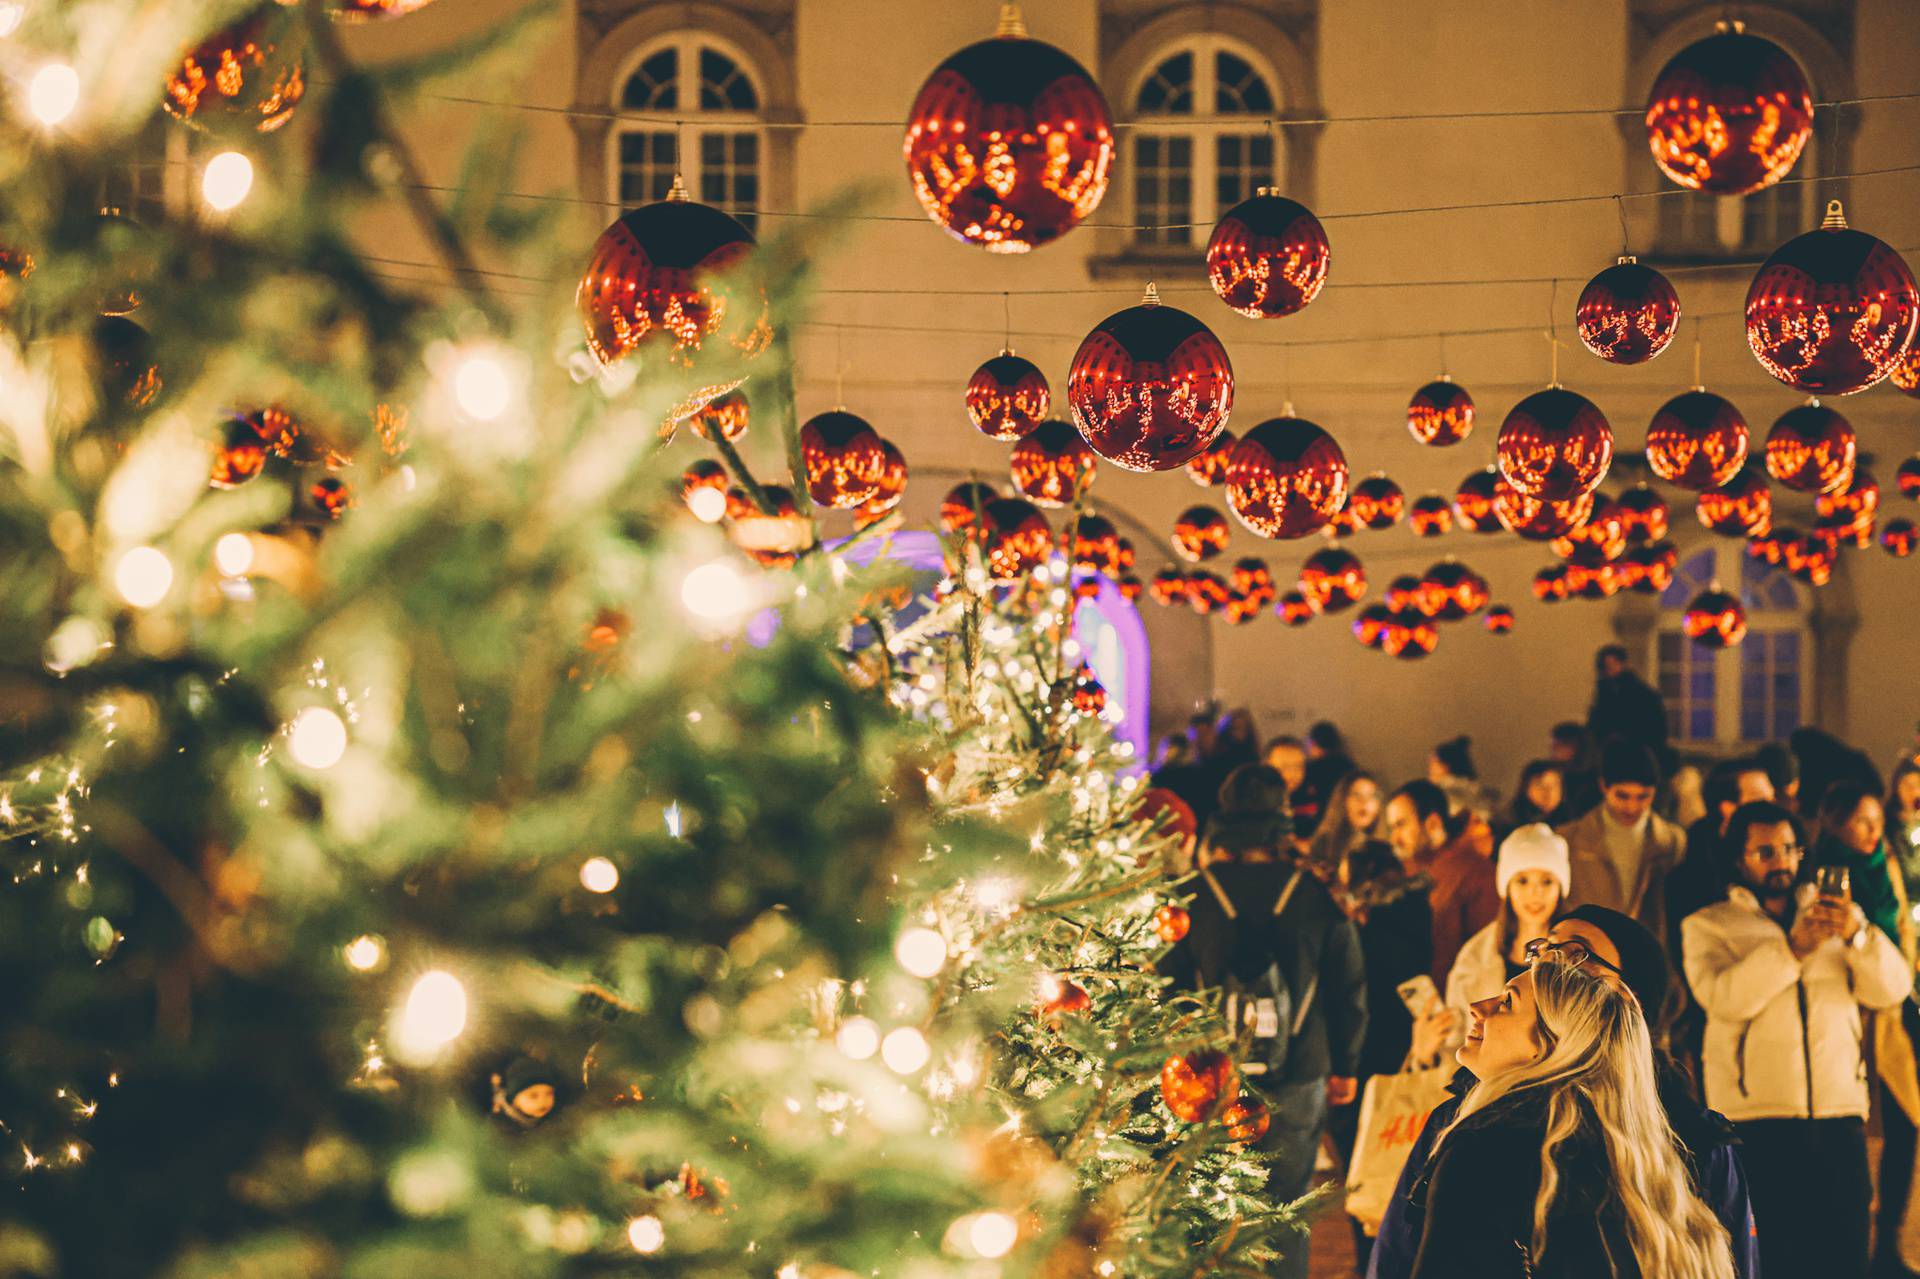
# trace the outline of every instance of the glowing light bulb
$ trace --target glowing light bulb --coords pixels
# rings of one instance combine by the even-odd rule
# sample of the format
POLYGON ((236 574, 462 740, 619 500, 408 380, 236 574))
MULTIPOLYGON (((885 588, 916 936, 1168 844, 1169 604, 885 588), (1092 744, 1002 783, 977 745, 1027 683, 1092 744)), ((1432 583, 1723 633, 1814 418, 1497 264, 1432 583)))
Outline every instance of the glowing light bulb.
POLYGON ((617 886, 620 878, 618 869, 612 861, 602 855, 585 860, 580 869, 579 876, 582 886, 591 892, 599 894, 611 893, 617 886))
POLYGON ((900 1074, 912 1074, 925 1067, 931 1057, 931 1049, 923 1035, 914 1027, 899 1027, 887 1034, 881 1043, 880 1055, 887 1067, 900 1074))
POLYGON ((114 571, 115 589, 128 604, 138 608, 147 608, 159 604, 170 591, 174 576, 173 566, 165 554, 153 546, 141 546, 129 550, 120 559, 114 571))
POLYGON ((433 1060, 464 1031, 468 1013, 467 993, 458 979, 446 971, 435 970, 424 975, 415 982, 393 1021, 390 1045, 396 1056, 409 1064, 424 1064, 433 1060))
POLYGON ((50 127, 59 125, 71 116, 79 104, 80 80, 75 69, 65 63, 54 63, 42 67, 32 77, 28 86, 28 105, 30 113, 43 125, 50 127))
POLYGON ((968 1239, 974 1250, 984 1258, 993 1259, 1005 1256, 1012 1248, 1018 1237, 1018 1223, 1009 1215, 998 1212, 986 1212, 975 1215, 968 1229, 968 1239))
POLYGON ((715 629, 727 629, 743 620, 754 605, 753 593, 748 580, 734 564, 725 560, 715 560, 692 569, 682 581, 681 600, 684 607, 697 620, 715 629))
POLYGON ((349 741, 346 726, 337 714, 328 708, 315 706, 303 709, 294 718, 289 728, 289 751, 296 762, 309 769, 324 770, 336 765, 344 755, 349 741))
POLYGON ((720 489, 709 487, 698 487, 688 494, 686 500, 689 510, 699 520, 705 523, 716 523, 725 516, 727 506, 725 493, 720 489))
POLYGON ((0 38, 10 37, 18 28, 24 17, 25 8, 23 3, 9 2, 0 4, 0 38))
POLYGON ((232 532, 219 537, 213 548, 215 566, 222 575, 233 577, 244 576, 252 566, 255 556, 254 547, 250 536, 239 532, 232 532))
POLYGON ((877 1025, 871 1020, 861 1015, 844 1020, 836 1036, 836 1044, 840 1051, 851 1060, 861 1061, 869 1059, 879 1050, 881 1039, 877 1025))
POLYGON ((254 180, 254 170, 251 162, 245 154, 235 151, 222 151, 207 162, 202 174, 202 196, 207 205, 219 212, 227 212, 239 206, 249 194, 254 180))
POLYGON ((901 967, 915 977, 930 978, 939 973, 949 956, 945 940, 938 931, 923 927, 916 927, 904 930, 896 941, 895 956, 901 967))
POLYGON ((638 1253, 651 1254, 660 1250, 665 1242, 664 1226, 656 1216, 645 1215, 631 1219, 628 1225, 627 1237, 630 1244, 638 1253))
POLYGON ((349 967, 360 972, 372 972, 384 964, 386 953, 385 945, 379 937, 369 934, 364 934, 350 941, 343 949, 343 958, 349 967))
POLYGON ((462 411, 480 421, 496 421, 506 413, 511 397, 512 387, 508 369, 497 353, 490 349, 474 349, 461 356, 453 369, 452 382, 455 399, 462 411))

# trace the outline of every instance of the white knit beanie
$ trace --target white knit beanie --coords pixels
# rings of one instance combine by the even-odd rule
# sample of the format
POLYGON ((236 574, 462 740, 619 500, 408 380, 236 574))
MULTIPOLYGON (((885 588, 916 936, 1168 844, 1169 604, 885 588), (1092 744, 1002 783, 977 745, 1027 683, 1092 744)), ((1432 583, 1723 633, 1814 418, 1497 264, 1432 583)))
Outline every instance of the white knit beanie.
POLYGON ((1497 892, 1504 898, 1513 876, 1524 870, 1545 870, 1558 881, 1563 899, 1571 893, 1569 848, 1567 841, 1542 822, 1518 827, 1499 846, 1496 869, 1497 892))

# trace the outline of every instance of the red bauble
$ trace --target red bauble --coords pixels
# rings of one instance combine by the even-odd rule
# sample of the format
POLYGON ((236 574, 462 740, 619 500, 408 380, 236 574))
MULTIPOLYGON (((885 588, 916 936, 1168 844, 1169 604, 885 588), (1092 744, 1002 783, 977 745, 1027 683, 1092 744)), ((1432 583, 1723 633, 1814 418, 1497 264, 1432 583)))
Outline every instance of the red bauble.
POLYGON ((908 477, 908 468, 904 456, 892 442, 882 438, 882 464, 874 495, 853 509, 854 519, 857 527, 864 528, 890 515, 903 499, 908 477))
POLYGON ((1489 607, 1483 619, 1483 624, 1488 632, 1494 634, 1508 634, 1514 629, 1516 619, 1512 609, 1503 605, 1494 605, 1489 607))
POLYGON ((1384 604, 1374 604, 1363 608, 1356 616, 1351 629, 1356 639, 1367 647, 1380 647, 1383 632, 1393 618, 1393 611, 1384 604))
POLYGON ((718 396, 702 406, 689 420, 695 432, 704 438, 734 441, 745 435, 749 427, 750 407, 747 398, 740 390, 735 389, 718 396))
POLYGON ((1207 447, 1190 459, 1185 465, 1188 476, 1196 483, 1204 487, 1222 486, 1226 481, 1227 469, 1232 450, 1238 441, 1231 431, 1222 430, 1207 447))
POLYGON ((1881 527, 1879 537, 1880 544, 1887 552, 1899 558, 1904 558, 1912 554, 1920 542, 1920 532, 1912 520, 1902 517, 1888 520, 1881 527))
POLYGON ((1090 487, 1095 477, 1098 460, 1077 432, 1065 421, 1051 419, 1040 423, 1032 432, 1015 444, 1009 455, 1010 472, 1015 488, 1025 497, 1042 507, 1055 508, 1066 506, 1090 487))
POLYGON ((1495 500, 1500 484, 1500 477, 1493 467, 1469 474, 1457 488, 1452 510, 1465 531, 1485 534, 1502 532, 1504 527, 1495 508, 1495 500))
POLYGON ((1107 691, 1087 666, 1083 663, 1075 675, 1070 696, 1071 704, 1077 713, 1089 716, 1097 716, 1105 709, 1108 701, 1107 691))
POLYGON ((1302 564, 1296 587, 1317 612, 1339 612, 1351 606, 1366 594, 1367 578, 1361 561, 1352 552, 1338 546, 1329 546, 1315 552, 1302 564))
POLYGON ((1266 561, 1257 557, 1245 557, 1236 561, 1228 575, 1229 586, 1235 592, 1257 602, 1262 609, 1275 598, 1276 592, 1271 571, 1266 561))
POLYGON ((188 52, 167 79, 161 106, 177 120, 198 124, 231 121, 248 124, 264 134, 285 124, 304 95, 303 63, 292 41, 282 40, 282 23, 275 20, 273 6, 264 6, 250 17, 214 35, 188 52))
POLYGON ((1128 538, 1120 537, 1117 540, 1118 562, 1121 569, 1130 570, 1136 565, 1136 553, 1134 545, 1128 538))
POLYGON ((1095 452, 1124 469, 1145 472, 1164 471, 1183 464, 1204 450, 1226 425, 1232 404, 1234 380, 1226 349, 1202 322, 1180 309, 1160 304, 1151 286, 1143 304, 1112 314, 1082 340, 1069 371, 1068 398, 1075 425, 1095 452))
POLYGON ((1782 542, 1782 563, 1792 577, 1814 586, 1823 586, 1830 582, 1838 557, 1837 545, 1825 535, 1817 531, 1795 540, 1782 542))
POLYGON ((1303 593, 1296 589, 1284 593, 1278 596, 1275 610, 1276 614, 1285 625, 1295 627, 1303 625, 1316 615, 1316 610, 1312 601, 1303 593))
POLYGON ((1749 557, 1777 566, 1784 562, 1787 546, 1797 546, 1803 535, 1800 530, 1791 526, 1783 525, 1748 538, 1746 550, 1749 557))
POLYGON ((1186 601, 1189 589, 1189 583, 1186 574, 1176 568, 1166 568, 1159 571, 1147 587, 1147 593, 1157 604, 1168 605, 1186 601))
POLYGON ((1757 272, 1748 292, 1745 311, 1749 346, 1763 367, 1783 383, 1809 395, 1845 395, 1865 389, 1889 375, 1912 341, 1920 318, 1920 296, 1913 274, 1897 252, 1875 237, 1847 228, 1838 201, 1833 201, 1822 227, 1793 238, 1774 252, 1757 272))
POLYGON ((1160 1077, 1160 1089, 1163 1102, 1174 1116, 1188 1123, 1202 1122, 1211 1116, 1235 1083, 1235 1069, 1227 1055, 1217 1050, 1200 1050, 1181 1056, 1171 1057, 1164 1063, 1160 1077))
POLYGON ((1225 609, 1231 601, 1232 593, 1227 583, 1216 574, 1203 570, 1198 570, 1186 575, 1186 588, 1185 599, 1194 612, 1201 615, 1208 615, 1225 609))
POLYGON ((308 497, 314 509, 329 519, 338 520, 354 503, 354 494, 347 482, 339 476, 327 475, 316 480, 309 486, 308 497))
POLYGON ((1041 979, 1039 986, 1039 1010, 1042 1015, 1053 1016, 1081 1013, 1090 1009, 1092 1002, 1089 993, 1076 983, 1048 974, 1041 979))
POLYGON ((1902 461, 1896 469, 1896 485, 1903 496, 1914 499, 1920 499, 1920 456, 1913 456, 1902 461))
POLYGON ((1168 944, 1176 944, 1188 935, 1191 925, 1191 915, 1185 908, 1177 905, 1168 904, 1157 908, 1154 917, 1154 928, 1159 937, 1168 944))
POLYGON ((1613 456, 1613 431, 1601 411, 1585 397, 1557 386, 1527 396, 1509 412, 1500 430, 1496 446, 1496 460, 1501 474, 1521 496, 1552 502, 1565 502, 1592 491, 1604 478, 1613 456))
POLYGON ((982 483, 969 481, 956 485, 942 499, 939 511, 939 519, 942 529, 949 534, 957 534, 974 527, 980 512, 1001 496, 990 486, 982 483))
POLYGON ((1262 537, 1287 539, 1300 537, 1327 523, 1346 501, 1348 470, 1345 456, 1333 438, 1319 426, 1303 419, 1288 417, 1266 420, 1242 437, 1231 458, 1227 485, 1229 506, 1244 525, 1262 537))
POLYGON ((1236 1143, 1249 1144, 1259 1141, 1270 1130, 1271 1116, 1266 1103, 1255 1094, 1244 1093, 1221 1111, 1220 1120, 1230 1139, 1236 1143))
POLYGON ((215 488, 228 489, 236 487, 260 474, 264 467, 267 454, 267 444, 258 415, 234 415, 223 424, 221 444, 216 448, 209 478, 210 485, 215 488))
POLYGON ((1437 648, 1438 629, 1434 620, 1414 607, 1392 614, 1381 631, 1379 645, 1382 651, 1393 657, 1412 660, 1430 655, 1437 648))
POLYGON ((1769 431, 1764 450, 1766 469, 1775 480, 1796 491, 1814 494, 1833 493, 1849 484, 1855 468, 1857 441, 1854 429, 1845 417, 1815 401, 1785 412, 1769 431))
POLYGON ((1111 576, 1117 575, 1120 568, 1119 535, 1112 521, 1098 514, 1083 514, 1075 522, 1067 536, 1070 560, 1075 568, 1111 576))
POLYGON ((1046 563, 1052 551, 1052 533, 1045 517, 1033 504, 1016 497, 992 501, 982 510, 981 525, 984 532, 982 554, 990 579, 999 582, 1015 581, 1046 563))
POLYGON ((689 465, 682 473, 680 491, 682 499, 696 516, 707 522, 712 522, 729 513, 725 499, 729 488, 728 475, 723 465, 711 459, 700 459, 689 465), (704 492, 717 494, 719 498, 697 496, 704 492))
POLYGON ((1407 520, 1410 530, 1417 536, 1424 538, 1442 536, 1451 530, 1454 518, 1452 503, 1439 494, 1428 494, 1414 500, 1407 508, 1407 520))
POLYGON ((1098 206, 1106 190, 1114 149, 1110 110, 1096 82, 1075 59, 1054 46, 1027 38, 1017 27, 996 38, 969 45, 944 61, 921 87, 910 110, 904 140, 904 158, 915 195, 930 218, 956 238, 998 253, 1026 252, 1065 235, 1098 206))
POLYGON ((1781 47, 1768 40, 1736 30, 1725 30, 1689 45, 1666 64, 1652 87, 1644 119, 1653 156, 1663 173, 1682 187, 1722 195, 1746 195, 1779 181, 1793 167, 1812 133, 1813 105, 1808 80, 1797 62, 1781 47))
POLYGON ((1588 493, 1566 502, 1548 502, 1522 496, 1503 479, 1497 483, 1494 505, 1495 512, 1504 528, 1527 540, 1548 541, 1565 536, 1582 525, 1590 515, 1594 506, 1592 494, 1588 493))
MULTIPOLYGON (((670 198, 626 212, 600 235, 575 299, 585 324, 589 348, 602 363, 610 364, 642 346, 661 349, 671 362, 686 368, 713 338, 743 355, 757 354, 770 340, 763 299, 751 297, 723 277, 751 253, 755 242, 750 232, 733 217, 711 206, 691 201, 678 187, 670 198)), ((696 393, 687 413, 738 385, 737 380, 696 393)))
POLYGON ((1844 535, 1856 534, 1863 525, 1870 527, 1879 505, 1880 487, 1876 479, 1869 472, 1857 468, 1848 484, 1843 488, 1816 498, 1815 510, 1823 526, 1831 528, 1844 535))
POLYGON ((1641 593, 1658 595, 1672 583, 1678 564, 1678 552, 1672 543, 1661 541, 1630 548, 1622 558, 1618 566, 1621 571, 1621 587, 1641 593))
POLYGON ((809 545, 812 531, 811 522, 800 516, 794 494, 785 486, 761 484, 761 490, 772 509, 769 513, 743 492, 737 490, 729 494, 729 512, 734 540, 764 568, 790 568, 797 560, 799 551, 809 545))
POLYGON ((341 21, 358 22, 403 16, 425 7, 432 0, 329 0, 335 17, 341 21))
POLYGON ((1704 491, 1727 483, 1740 469, 1748 454, 1749 430, 1744 418, 1727 399, 1697 388, 1672 398, 1657 412, 1649 426, 1645 451, 1649 467, 1657 477, 1686 489, 1704 491))
POLYGON ((1172 538, 1175 551, 1183 558, 1194 563, 1203 562, 1221 553, 1227 545, 1231 532, 1226 516, 1210 506, 1198 505, 1190 508, 1177 518, 1173 529, 1172 538))
POLYGON ((1591 566, 1569 563, 1566 572, 1566 588, 1568 597, 1595 600, 1607 599, 1616 594, 1623 584, 1623 576, 1613 564, 1591 566))
POLYGON ((1612 507, 1619 516, 1624 534, 1629 541, 1637 542, 1657 541, 1666 537, 1669 530, 1671 513, 1668 503, 1644 483, 1625 491, 1612 507))
POLYGON ((1626 521, 1614 499, 1602 494, 1594 494, 1592 508, 1585 520, 1552 543, 1552 549, 1564 558, 1575 559, 1591 568, 1616 559, 1627 549, 1626 521))
POLYGON ((1920 337, 1917 337, 1902 356, 1895 361, 1888 375, 1889 383, 1909 396, 1920 397, 1920 337))
POLYGON ((1538 600, 1550 603, 1565 600, 1569 593, 1569 568, 1564 564, 1556 564, 1540 570, 1532 577, 1531 589, 1538 600))
POLYGON ((1391 527, 1399 521, 1405 511, 1405 498, 1400 486, 1384 474, 1376 473, 1354 484, 1345 507, 1362 526, 1375 530, 1383 530, 1391 527))
POLYGON ((1682 314, 1677 294, 1665 276, 1628 256, 1593 277, 1580 294, 1576 309, 1576 327, 1583 344, 1595 355, 1616 365, 1636 365, 1652 359, 1667 347, 1675 333, 1682 314))
POLYGON ((1432 565, 1420 580, 1418 595, 1418 610, 1438 621, 1457 621, 1480 611, 1490 601, 1490 591, 1484 578, 1463 563, 1449 559, 1432 565))
POLYGON ((1272 188, 1263 188, 1228 211, 1214 228, 1206 250, 1207 275, 1214 290, 1230 308, 1253 319, 1274 318, 1293 314, 1312 302, 1324 286, 1331 256, 1328 240, 1322 225, 1307 209, 1272 188))
POLYGON ((1748 625, 1746 611, 1738 598, 1720 589, 1716 585, 1697 595, 1688 605, 1682 620, 1683 632, 1690 638, 1704 647, 1718 649, 1738 645, 1745 637, 1748 625))
POLYGON ((989 437, 1003 441, 1013 441, 1027 436, 1045 419, 1050 403, 1050 388, 1041 370, 1030 361, 1007 351, 983 363, 972 375, 965 394, 966 409, 975 427, 989 437))
POLYGON ((1133 573, 1123 573, 1116 580, 1116 588, 1124 599, 1131 603, 1139 600, 1146 591, 1146 583, 1133 573))
POLYGON ((1417 442, 1432 446, 1447 446, 1461 442, 1471 433, 1474 423, 1474 403, 1467 391, 1444 376, 1439 380, 1428 383, 1416 391, 1409 404, 1407 419, 1408 429, 1417 442))
POLYGON ((1412 574, 1403 574, 1390 579, 1383 593, 1383 602, 1389 611, 1396 614, 1421 608, 1425 598, 1421 589, 1421 578, 1412 574))
POLYGON ((832 410, 813 417, 802 426, 798 439, 810 497, 816 505, 850 510, 877 496, 886 459, 881 437, 866 420, 843 410, 832 410))
POLYGON ((1696 502, 1696 513, 1703 526, 1716 533, 1745 538, 1765 533, 1771 525, 1771 493, 1763 475, 1757 467, 1746 467, 1724 486, 1701 493, 1696 502))

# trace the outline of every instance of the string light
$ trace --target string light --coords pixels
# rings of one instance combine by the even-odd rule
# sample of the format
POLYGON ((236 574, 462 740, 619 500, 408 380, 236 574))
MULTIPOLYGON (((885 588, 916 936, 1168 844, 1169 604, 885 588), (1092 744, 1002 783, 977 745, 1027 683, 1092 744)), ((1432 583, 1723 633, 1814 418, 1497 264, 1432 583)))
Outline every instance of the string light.
POLYGON ((860 1061, 869 1059, 879 1050, 881 1039, 878 1027, 872 1020, 862 1016, 850 1017, 842 1023, 836 1038, 836 1045, 843 1054, 851 1060, 860 1061))
POLYGON ((755 605, 754 591, 748 578, 731 561, 720 559, 695 567, 683 579, 680 593, 682 605, 694 619, 713 631, 720 632, 732 630, 744 621, 755 605))
POLYGON ((632 1219, 627 1226, 627 1238, 634 1250, 642 1254, 652 1254, 664 1247, 665 1237, 664 1227, 659 1218, 652 1215, 643 1215, 632 1219))
POLYGON ((386 956, 385 943, 378 937, 371 934, 364 934, 350 941, 343 949, 343 958, 349 967, 360 972, 371 972, 383 966, 386 956))
POLYGON ((202 173, 202 197, 209 207, 219 212, 228 212, 238 207, 250 193, 254 179, 253 165, 245 154, 235 151, 224 151, 209 159, 202 173))
POLYGON ((937 975, 946 963, 949 953, 945 940, 938 931, 923 927, 906 929, 896 941, 895 958, 910 975, 925 979, 937 975))
POLYGON ((252 567, 255 557, 255 550, 252 540, 246 533, 230 532, 219 538, 214 545, 213 554, 216 569, 225 576, 236 577, 245 575, 252 567))
POLYGON ((114 576, 115 588, 125 602, 136 608, 150 608, 160 603, 167 595, 173 583, 174 569, 166 555, 156 547, 140 545, 123 554, 115 567, 114 576))
POLYGON ((44 126, 51 127, 61 124, 71 116, 78 105, 80 93, 80 80, 74 68, 64 63, 53 63, 42 67, 32 77, 28 86, 28 108, 35 119, 44 126))
POLYGON ((603 856, 595 856, 585 861, 580 868, 579 877, 582 886, 589 891, 598 894, 611 893, 618 885, 620 877, 618 869, 612 861, 603 856))
POLYGON ((343 758, 348 744, 346 725, 334 711, 324 707, 307 707, 296 715, 289 728, 289 751, 295 761, 306 768, 321 771, 331 768, 343 758))
POLYGON ((996 1259, 1010 1252, 1018 1238, 1018 1224, 1010 1215, 998 1212, 984 1212, 974 1216, 967 1233, 969 1241, 975 1251, 984 1258, 996 1259))
POLYGON ((513 381, 506 363, 498 351, 489 345, 470 349, 458 356, 452 365, 451 382, 454 399, 462 411, 474 419, 485 422, 497 421, 506 413, 512 397, 513 381))
POLYGON ((19 27, 24 18, 25 9, 22 3, 0 3, 0 38, 10 37, 19 27))
POLYGON ((899 1027, 887 1034, 881 1043, 880 1052, 882 1060, 888 1068, 902 1075, 913 1074, 925 1067, 930 1059, 931 1049, 922 1033, 912 1027, 899 1027))
POLYGON ((415 982, 393 1021, 391 1043, 395 1055, 408 1064, 421 1065, 433 1061, 464 1031, 468 1014, 468 998, 464 987, 452 974, 436 969, 424 975, 415 982))
POLYGON ((695 518, 705 523, 716 523, 724 517, 727 505, 725 493, 722 489, 702 486, 694 489, 686 495, 686 504, 695 518))

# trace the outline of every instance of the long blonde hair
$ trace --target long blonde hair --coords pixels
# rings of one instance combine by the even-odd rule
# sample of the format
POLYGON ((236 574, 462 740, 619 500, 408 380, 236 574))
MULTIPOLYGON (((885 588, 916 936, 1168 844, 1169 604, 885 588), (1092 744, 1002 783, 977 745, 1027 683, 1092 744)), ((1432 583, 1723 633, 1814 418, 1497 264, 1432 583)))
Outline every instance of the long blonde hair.
POLYGON ((1613 1187, 1624 1212, 1627 1235, 1642 1274, 1667 1279, 1729 1279, 1734 1269, 1728 1231, 1695 1192, 1656 1089, 1650 1032, 1636 1003, 1578 967, 1545 962, 1532 967, 1538 1037, 1547 1049, 1534 1063, 1479 1081, 1465 1096, 1452 1127, 1503 1098, 1532 1088, 1546 1091, 1548 1120, 1541 1155, 1541 1175, 1533 1213, 1532 1254, 1536 1261, 1544 1254, 1547 1218, 1560 1185, 1554 1151, 1581 1129, 1591 1114, 1607 1157, 1613 1187))

